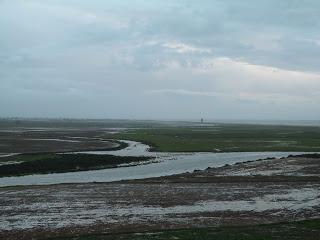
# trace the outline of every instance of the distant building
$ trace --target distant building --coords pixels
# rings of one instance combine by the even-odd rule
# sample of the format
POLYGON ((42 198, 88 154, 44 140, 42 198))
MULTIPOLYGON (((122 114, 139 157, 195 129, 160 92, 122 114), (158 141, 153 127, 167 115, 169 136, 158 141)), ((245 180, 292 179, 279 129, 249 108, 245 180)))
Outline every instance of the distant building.
POLYGON ((204 123, 204 119, 202 117, 201 119, 201 123, 204 123))

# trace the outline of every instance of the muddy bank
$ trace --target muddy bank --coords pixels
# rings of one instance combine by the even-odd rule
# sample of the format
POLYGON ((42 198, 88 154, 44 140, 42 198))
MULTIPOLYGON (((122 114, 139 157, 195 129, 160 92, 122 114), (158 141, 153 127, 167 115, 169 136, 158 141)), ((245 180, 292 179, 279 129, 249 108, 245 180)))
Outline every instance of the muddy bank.
POLYGON ((123 183, 138 182, 142 183, 181 182, 250 182, 320 182, 320 154, 302 154, 300 155, 290 155, 289 157, 275 158, 269 158, 252 161, 243 162, 236 163, 232 165, 227 164, 224 166, 216 168, 208 168, 202 171, 196 170, 190 173, 185 173, 169 176, 156 178, 152 178, 130 181, 122 181, 123 183))
POLYGON ((36 129, 4 130, 0 131, 0 154, 5 155, 9 153, 28 153, 61 152, 83 151, 88 150, 88 151, 99 150, 117 150, 128 146, 117 141, 112 141, 103 139, 99 137, 105 133, 111 133, 115 131, 112 129, 101 129, 97 130, 83 129, 43 129, 42 130, 36 129))
POLYGON ((320 203, 319 159, 306 157, 292 157, 281 159, 272 159, 243 163, 168 177, 114 183, 68 184, 45 186, 11 187, 0 188, 0 238, 9 239, 27 239, 44 237, 101 233, 152 231, 166 229, 205 227, 282 222, 320 217, 320 203))
POLYGON ((277 184, 273 185, 261 183, 218 184, 210 183, 203 184, 195 183, 182 184, 173 183, 169 184, 129 184, 119 185, 111 184, 60 186, 47 188, 11 189, 1 190, 1 225, 0 236, 6 239, 31 239, 31 237, 42 237, 50 235, 82 234, 133 230, 148 231, 165 228, 208 227, 223 225, 267 223, 318 217, 320 212, 319 199, 320 184, 303 183, 295 184, 277 184))
POLYGON ((237 240, 241 239, 252 240, 262 239, 285 240, 319 240, 320 230, 320 219, 311 219, 313 220, 308 220, 292 222, 269 224, 244 226, 226 226, 207 228, 193 228, 174 230, 165 230, 146 232, 120 233, 89 235, 78 237, 55 238, 50 240, 130 240, 163 240, 174 239, 195 240, 193 239, 210 240, 216 239, 223 240, 237 240))

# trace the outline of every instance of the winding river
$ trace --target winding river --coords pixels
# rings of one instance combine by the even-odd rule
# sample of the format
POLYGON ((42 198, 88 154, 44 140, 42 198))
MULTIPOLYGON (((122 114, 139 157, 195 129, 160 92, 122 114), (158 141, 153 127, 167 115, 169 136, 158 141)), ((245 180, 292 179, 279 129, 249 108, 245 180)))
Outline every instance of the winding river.
POLYGON ((128 143, 128 147, 124 149, 115 151, 101 151, 79 152, 77 153, 98 154, 108 154, 120 156, 150 156, 155 157, 156 160, 149 164, 145 164, 118 168, 97 170, 50 174, 40 174, 16 177, 6 177, 0 178, 0 187, 20 185, 46 185, 66 183, 108 182, 118 181, 122 180, 139 179, 154 177, 166 176, 180 173, 191 172, 195 170, 203 170, 209 167, 219 167, 228 164, 234 164, 234 163, 261 159, 269 157, 277 157, 275 158, 285 157, 291 154, 301 154, 296 152, 244 152, 222 153, 199 152, 193 153, 180 153, 158 152, 149 152, 149 146, 138 142, 130 141, 122 141, 128 143))

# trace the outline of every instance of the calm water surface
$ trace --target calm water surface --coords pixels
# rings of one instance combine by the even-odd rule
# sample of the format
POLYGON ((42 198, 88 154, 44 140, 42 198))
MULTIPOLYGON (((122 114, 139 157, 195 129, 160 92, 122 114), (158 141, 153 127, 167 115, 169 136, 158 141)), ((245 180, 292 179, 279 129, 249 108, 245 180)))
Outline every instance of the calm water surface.
POLYGON ((150 156, 156 158, 156 162, 144 165, 107 169, 87 171, 63 173, 51 174, 42 174, 14 177, 8 177, 0 178, 0 187, 19 185, 45 185, 65 183, 107 182, 134 179, 142 179, 152 177, 157 177, 189 172, 196 170, 203 170, 209 167, 219 167, 228 164, 233 164, 238 162, 242 162, 250 160, 256 160, 269 157, 285 157, 291 154, 302 154, 295 152, 247 152, 225 153, 211 153, 207 152, 187 153, 150 152, 149 151, 149 146, 138 142, 130 141, 123 141, 129 144, 127 148, 116 151, 100 151, 80 152, 78 153, 97 154, 110 154, 120 156, 150 156))

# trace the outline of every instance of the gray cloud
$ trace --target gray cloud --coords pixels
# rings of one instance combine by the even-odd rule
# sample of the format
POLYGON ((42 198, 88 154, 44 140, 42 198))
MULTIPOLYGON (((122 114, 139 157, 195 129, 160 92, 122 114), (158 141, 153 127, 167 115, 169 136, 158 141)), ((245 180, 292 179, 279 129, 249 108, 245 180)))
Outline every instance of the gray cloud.
POLYGON ((302 118, 315 119, 320 117, 320 112, 316 110, 319 104, 320 80, 319 72, 320 62, 320 3, 315 0, 296 1, 256 0, 239 1, 219 0, 195 1, 191 0, 177 1, 142 0, 110 1, 48 0, 42 1, 0 0, 0 27, 1 31, 0 46, 0 116, 100 117, 167 118, 197 118, 200 114, 210 118, 302 118))

